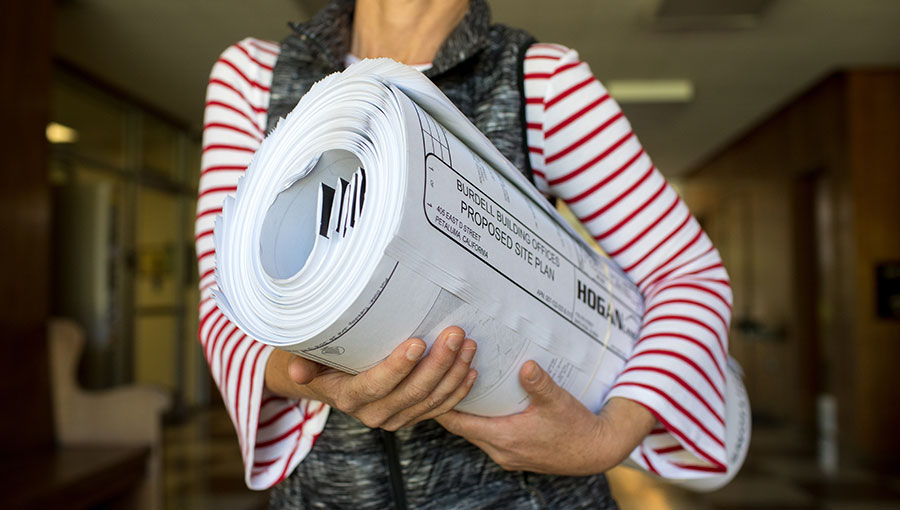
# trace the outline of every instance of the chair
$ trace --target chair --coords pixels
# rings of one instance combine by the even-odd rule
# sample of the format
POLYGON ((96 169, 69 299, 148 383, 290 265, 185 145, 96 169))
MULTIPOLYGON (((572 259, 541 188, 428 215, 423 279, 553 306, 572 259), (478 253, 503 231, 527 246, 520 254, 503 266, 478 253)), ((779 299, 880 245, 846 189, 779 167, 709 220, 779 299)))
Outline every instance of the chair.
POLYGON ((128 385, 100 391, 88 391, 80 387, 77 380, 77 367, 85 347, 85 336, 83 330, 72 320, 56 318, 50 320, 48 336, 50 354, 55 434, 59 445, 63 447, 85 445, 141 445, 150 447, 146 478, 138 490, 137 499, 140 508, 148 510, 161 508, 162 468, 162 439, 161 416, 170 407, 170 398, 163 390, 143 385, 128 385))

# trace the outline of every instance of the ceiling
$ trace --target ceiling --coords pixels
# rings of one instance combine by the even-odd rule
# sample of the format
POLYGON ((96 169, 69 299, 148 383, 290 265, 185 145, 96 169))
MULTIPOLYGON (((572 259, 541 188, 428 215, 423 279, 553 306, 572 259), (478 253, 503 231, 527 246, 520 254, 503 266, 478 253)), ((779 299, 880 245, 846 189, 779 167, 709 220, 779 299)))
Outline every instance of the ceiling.
MULTIPOLYGON (((852 67, 900 66, 900 2, 893 0, 565 0, 491 0, 495 21, 527 29, 542 41, 557 42, 576 48, 602 81, 621 79, 692 79, 696 98, 685 104, 627 104, 622 106, 658 167, 671 176, 683 175, 714 151, 833 70, 852 67)), ((248 35, 277 41, 287 34, 287 20, 303 21, 324 2, 320 0, 61 0, 56 13, 55 50, 58 57, 199 130, 206 78, 213 61, 226 46, 248 35)))

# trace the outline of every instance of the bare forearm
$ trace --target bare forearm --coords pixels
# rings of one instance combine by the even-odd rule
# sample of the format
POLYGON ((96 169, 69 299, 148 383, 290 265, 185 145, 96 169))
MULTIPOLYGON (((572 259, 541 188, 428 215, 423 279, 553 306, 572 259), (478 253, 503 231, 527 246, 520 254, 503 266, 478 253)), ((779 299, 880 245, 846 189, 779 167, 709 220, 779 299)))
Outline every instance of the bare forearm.
POLYGON ((634 401, 623 398, 615 397, 609 400, 597 416, 600 423, 600 433, 599 444, 597 449, 599 462, 596 471, 603 472, 621 463, 643 440, 650 432, 656 424, 656 418, 646 407, 634 401))
POLYGON ((280 349, 274 349, 267 362, 265 374, 265 385, 268 390, 280 396, 294 399, 307 398, 317 399, 317 396, 313 390, 305 384, 301 384, 295 381, 312 380, 318 371, 317 366, 311 362, 292 363, 293 355, 280 349), (291 369, 297 377, 291 378, 291 369), (304 369, 309 374, 303 374, 304 369))
POLYGON ((594 414, 569 393, 557 385, 548 374, 535 363, 530 361, 523 366, 519 375, 522 386, 530 396, 531 404, 523 412, 509 416, 489 418, 451 411, 436 420, 449 431, 465 438, 483 450, 504 469, 573 476, 583 476, 605 472, 624 460, 652 429, 656 418, 643 406, 635 402, 620 398, 611 399, 598 414, 594 414))

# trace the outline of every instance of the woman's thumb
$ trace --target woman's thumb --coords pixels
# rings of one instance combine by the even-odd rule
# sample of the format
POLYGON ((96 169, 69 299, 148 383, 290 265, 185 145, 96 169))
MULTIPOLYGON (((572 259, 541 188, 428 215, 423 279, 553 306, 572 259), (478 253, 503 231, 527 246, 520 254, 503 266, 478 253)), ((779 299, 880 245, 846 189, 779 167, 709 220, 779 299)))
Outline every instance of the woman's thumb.
POLYGON ((548 373, 543 370, 535 361, 529 361, 525 363, 520 371, 520 383, 529 395, 533 404, 543 402, 551 402, 556 398, 559 387, 553 380, 548 373))
POLYGON ((313 361, 301 357, 293 354, 288 362, 288 374, 291 380, 298 384, 309 384, 319 373, 322 365, 313 361))

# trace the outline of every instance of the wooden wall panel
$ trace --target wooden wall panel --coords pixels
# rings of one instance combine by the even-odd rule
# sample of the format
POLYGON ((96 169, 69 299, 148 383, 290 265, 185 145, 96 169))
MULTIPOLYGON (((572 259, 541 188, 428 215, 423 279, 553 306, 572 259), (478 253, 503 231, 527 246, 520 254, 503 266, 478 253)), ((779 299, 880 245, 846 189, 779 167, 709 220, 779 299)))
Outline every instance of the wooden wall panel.
POLYGON ((809 292, 802 280, 809 278, 808 258, 798 257, 799 243, 808 242, 814 206, 808 194, 798 193, 797 183, 814 179, 828 169, 842 166, 843 148, 838 142, 843 136, 843 122, 839 114, 842 97, 843 77, 832 76, 777 112, 698 167, 685 182, 685 197, 693 212, 706 220, 710 236, 720 251, 731 278, 735 296, 734 317, 730 339, 732 353, 743 365, 747 374, 746 382, 757 422, 776 426, 781 434, 772 447, 811 451, 814 447, 814 400, 823 383, 816 378, 820 354, 814 347, 823 339, 815 337, 810 311, 818 309, 817 297, 809 292), (799 207, 805 215, 796 215, 799 207))
POLYGON ((900 386, 896 381, 896 360, 900 359, 900 321, 877 318, 875 300, 875 265, 900 257, 900 70, 837 72, 759 124, 697 168, 685 182, 685 198, 698 216, 706 217, 712 241, 723 246, 723 258, 734 280, 736 319, 748 318, 765 327, 784 325, 783 341, 767 341, 733 326, 732 351, 744 363, 754 412, 794 430, 779 447, 804 442, 809 449, 815 439, 814 398, 822 390, 837 395, 839 408, 839 439, 844 462, 900 468, 894 453, 900 450, 900 439, 893 432, 900 420, 900 386), (773 370, 783 370, 781 377, 772 377, 773 370))
POLYGON ((4 155, 0 177, 0 231, 4 245, 0 252, 0 391, 0 400, 6 407, 6 417, 0 421, 0 452, 24 450, 52 444, 52 423, 46 342, 49 282, 50 203, 47 176, 47 144, 44 132, 49 115, 49 88, 51 76, 52 6, 50 0, 4 1, 0 25, 0 92, 3 120, 0 125, 0 153, 4 155))
POLYGON ((878 263, 900 260, 900 71, 856 71, 849 74, 846 110, 848 119, 850 167, 852 171, 851 190, 853 198, 854 236, 855 252, 853 278, 857 291, 855 300, 856 318, 853 340, 856 353, 855 416, 857 445, 862 459, 879 466, 900 468, 900 460, 893 455, 900 450, 900 439, 895 432, 900 419, 900 383, 897 364, 900 360, 900 320, 879 318, 876 311, 875 268, 878 263))

